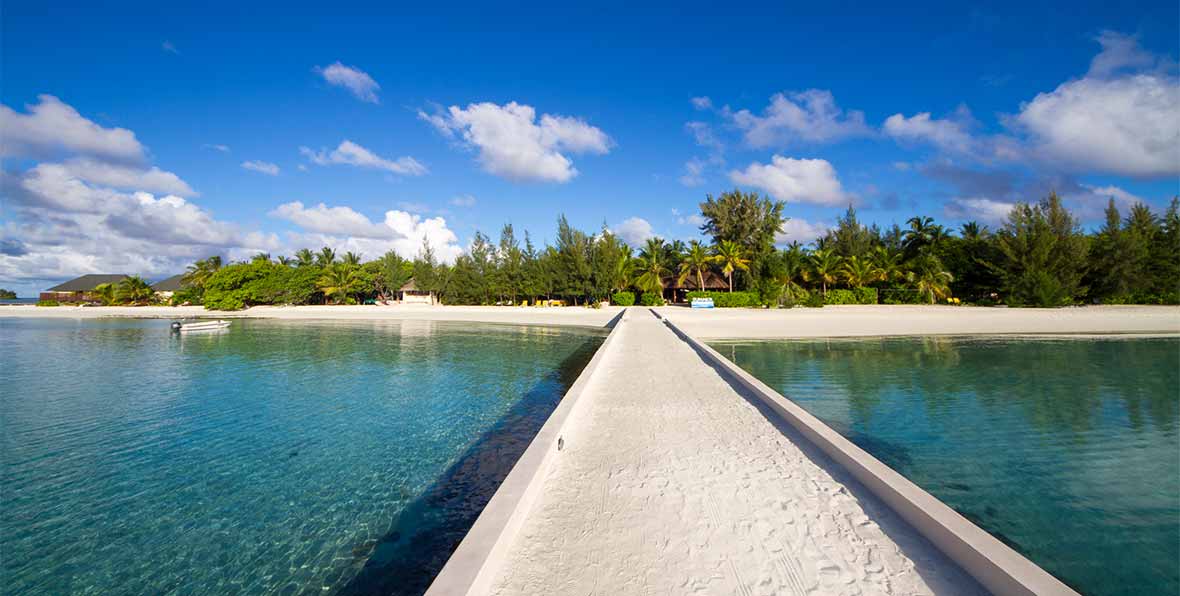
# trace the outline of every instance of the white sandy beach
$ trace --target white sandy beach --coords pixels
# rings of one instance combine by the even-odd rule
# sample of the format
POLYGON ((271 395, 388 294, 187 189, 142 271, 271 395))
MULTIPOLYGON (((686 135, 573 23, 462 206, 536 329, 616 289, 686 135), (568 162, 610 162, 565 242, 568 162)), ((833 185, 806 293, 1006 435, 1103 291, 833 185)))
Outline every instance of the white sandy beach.
POLYGON ((587 389, 586 405, 565 423, 565 448, 543 480, 543 488, 500 565, 492 589, 497 594, 822 594, 975 594, 980 587, 867 491, 805 441, 779 428, 652 314, 639 309, 628 316, 587 389))
POLYGON ((876 305, 872 306, 828 306, 820 309, 802 308, 769 310, 753 309, 715 309, 711 310, 665 307, 657 310, 687 333, 699 338, 786 338, 973 334, 1180 333, 1180 306, 1093 306, 1069 308, 1043 309, 905 305, 876 305))
MULTIPOLYGON (((682 307, 663 307, 656 310, 697 338, 777 338, 947 334, 1180 333, 1180 306, 1095 306, 1054 309, 1028 309, 938 306, 875 306, 830 306, 820 309, 728 309, 694 310, 682 307)), ((206 311, 201 307, 39 307, 24 305, 0 307, 0 317, 49 317, 80 318, 112 317, 185 318, 227 318, 236 317, 289 319, 398 320, 463 321, 520 324, 604 326, 622 311, 621 307, 588 308, 580 307, 548 308, 480 306, 260 306, 233 312, 206 311)))

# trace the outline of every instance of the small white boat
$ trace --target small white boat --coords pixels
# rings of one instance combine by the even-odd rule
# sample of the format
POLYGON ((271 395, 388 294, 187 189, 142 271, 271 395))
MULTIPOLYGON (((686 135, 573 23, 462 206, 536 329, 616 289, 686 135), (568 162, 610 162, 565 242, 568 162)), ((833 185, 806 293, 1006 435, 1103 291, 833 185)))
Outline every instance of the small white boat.
POLYGON ((214 321, 201 321, 188 323, 174 322, 170 325, 174 332, 181 332, 208 331, 222 329, 229 327, 232 322, 224 320, 216 320, 214 321))

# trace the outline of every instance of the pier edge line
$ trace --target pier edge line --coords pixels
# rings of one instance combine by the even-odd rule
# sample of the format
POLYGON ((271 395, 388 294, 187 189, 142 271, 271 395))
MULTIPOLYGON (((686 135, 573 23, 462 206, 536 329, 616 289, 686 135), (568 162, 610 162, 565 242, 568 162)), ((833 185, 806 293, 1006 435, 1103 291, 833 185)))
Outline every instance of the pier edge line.
POLYGON ((631 309, 625 309, 608 324, 610 332, 498 488, 426 592, 426 596, 456 596, 488 593, 495 574, 543 486, 546 473, 555 461, 566 423, 579 408, 580 400, 610 345, 623 331, 631 309))
POLYGON ((669 319, 652 310, 653 314, 705 358, 719 367, 758 398, 886 504, 922 535, 990 591, 996 594, 1049 595, 1080 595, 1067 585, 948 506, 832 429, 824 423, 705 344, 683 331, 669 319))

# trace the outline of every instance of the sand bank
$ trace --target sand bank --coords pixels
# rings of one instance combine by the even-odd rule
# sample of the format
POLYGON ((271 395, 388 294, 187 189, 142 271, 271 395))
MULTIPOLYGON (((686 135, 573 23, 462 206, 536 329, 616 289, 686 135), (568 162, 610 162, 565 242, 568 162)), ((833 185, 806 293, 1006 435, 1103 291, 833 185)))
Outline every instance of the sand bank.
MULTIPOLYGON (((820 309, 728 309, 694 310, 683 307, 664 307, 656 310, 696 338, 771 338, 949 334, 1078 333, 1180 333, 1180 306, 1096 306, 1054 309, 1027 309, 937 306, 875 306, 831 306, 820 309)), ((121 317, 166 318, 237 318, 466 321, 519 324, 604 326, 622 311, 620 307, 601 308, 565 307, 430 306, 418 305, 373 306, 260 306, 233 312, 206 311, 201 307, 43 307, 17 305, 0 307, 0 317, 53 317, 76 318, 121 317)))
POLYGON ((657 310, 690 335, 699 338, 780 338, 966 334, 1180 333, 1180 306, 1094 306, 1071 308, 1043 309, 901 305, 876 305, 762 310, 758 309, 691 309, 680 307, 664 307, 657 310))
POLYGON ((978 585, 888 508, 810 444, 778 426, 648 311, 635 309, 614 332, 613 343, 586 387, 588 393, 564 425, 564 447, 541 480, 541 490, 509 545, 488 566, 493 594, 744 594, 866 593, 885 594, 976 593, 978 585))
POLYGON ((303 319, 362 320, 424 320, 603 327, 621 311, 621 307, 607 307, 596 309, 581 307, 549 308, 521 307, 397 305, 389 306, 258 306, 240 311, 209 311, 200 306, 180 307, 157 306, 139 307, 116 306, 112 307, 39 307, 24 305, 0 306, 0 318, 15 317, 91 318, 114 317, 159 318, 177 319, 192 318, 267 318, 293 320, 303 319))

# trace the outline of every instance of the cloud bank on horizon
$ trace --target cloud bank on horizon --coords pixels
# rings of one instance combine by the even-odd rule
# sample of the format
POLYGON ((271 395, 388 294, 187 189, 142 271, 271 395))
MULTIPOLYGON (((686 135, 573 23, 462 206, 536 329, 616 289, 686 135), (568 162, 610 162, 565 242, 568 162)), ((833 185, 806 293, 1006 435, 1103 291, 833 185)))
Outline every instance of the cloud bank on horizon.
MULTIPOLYGON (((392 75, 335 61, 312 68, 320 92, 348 117, 314 136, 294 128, 286 145, 242 137, 204 139, 193 145, 217 171, 191 165, 192 160, 162 159, 144 144, 142 131, 105 123, 118 119, 42 91, 26 106, 0 104, 0 197, 0 284, 29 287, 86 273, 134 273, 156 278, 177 273, 193 261, 217 253, 236 260, 260 252, 286 254, 303 247, 329 246, 373 258, 389 250, 413 258, 426 245, 447 262, 461 254, 471 234, 542 210, 551 219, 570 205, 501 199, 566 189, 603 213, 590 214, 634 247, 653 237, 699 238, 700 215, 684 210, 694 201, 610 200, 612 178, 623 170, 646 193, 699 195, 737 186, 787 202, 790 218, 777 238, 780 243, 808 242, 821 235, 847 205, 886 214, 904 208, 896 187, 912 182, 936 198, 907 203, 953 221, 972 219, 999 226, 1015 203, 1055 189, 1085 221, 1096 221, 1111 197, 1122 208, 1166 198, 1127 190, 1143 182, 1173 181, 1180 176, 1180 85, 1174 59, 1145 50, 1134 36, 1102 30, 1088 69, 1047 89, 1016 100, 988 126, 963 102, 946 114, 918 104, 908 111, 862 109, 844 102, 831 90, 802 85, 770 94, 765 104, 734 106, 704 94, 682 98, 686 118, 660 141, 681 146, 680 171, 654 172, 641 184, 634 173, 652 153, 627 125, 592 108, 564 109, 562 102, 476 97, 445 106, 424 98, 418 106, 383 106, 394 86, 377 83, 392 75), (399 123, 396 135, 366 125, 366 111, 385 110, 399 123), (226 189, 241 186, 255 193, 244 200, 223 198, 226 189), (881 155, 878 165, 848 159, 856 151, 881 155), (871 171, 898 177, 893 189, 880 187, 871 171), (322 196, 309 198, 308 184, 322 196), (421 188, 440 189, 420 197, 421 188)), ((168 142, 153 130, 152 145, 168 142)), ((186 59, 197 50, 185 42, 186 59)))

